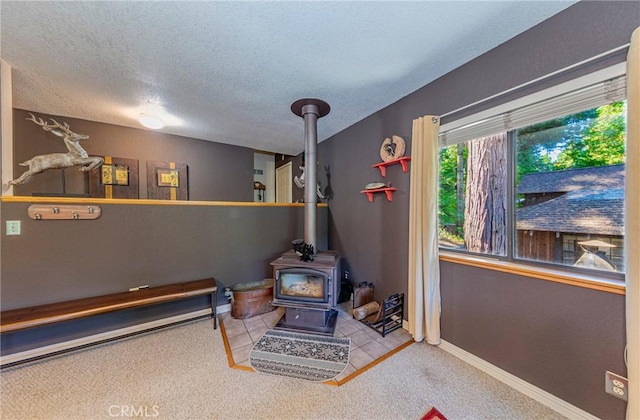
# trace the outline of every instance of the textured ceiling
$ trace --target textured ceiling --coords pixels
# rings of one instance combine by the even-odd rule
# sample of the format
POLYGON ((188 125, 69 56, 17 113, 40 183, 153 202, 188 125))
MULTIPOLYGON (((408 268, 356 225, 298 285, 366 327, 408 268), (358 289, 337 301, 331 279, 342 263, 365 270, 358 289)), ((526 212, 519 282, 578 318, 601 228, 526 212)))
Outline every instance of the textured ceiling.
POLYGON ((313 97, 328 101, 332 112, 318 122, 319 142, 394 102, 457 67, 575 3, 571 1, 468 1, 372 2, 354 1, 244 2, 33 2, 1 1, 1 58, 13 67, 14 108, 140 128, 136 119, 142 111, 158 114, 168 123, 163 132, 279 153, 297 154, 304 150, 303 122, 289 110, 291 103, 300 98, 313 97))

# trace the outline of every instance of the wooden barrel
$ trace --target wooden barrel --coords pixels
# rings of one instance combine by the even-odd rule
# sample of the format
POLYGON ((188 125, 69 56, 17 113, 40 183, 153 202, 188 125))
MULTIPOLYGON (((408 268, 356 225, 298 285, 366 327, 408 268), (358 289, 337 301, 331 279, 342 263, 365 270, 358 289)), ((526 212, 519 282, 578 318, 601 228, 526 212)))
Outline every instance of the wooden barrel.
POLYGON ((273 287, 274 283, 273 279, 269 278, 261 281, 241 283, 229 287, 231 294, 231 314, 233 318, 240 319, 248 318, 269 312, 275 310, 276 306, 270 305, 273 298, 273 287))

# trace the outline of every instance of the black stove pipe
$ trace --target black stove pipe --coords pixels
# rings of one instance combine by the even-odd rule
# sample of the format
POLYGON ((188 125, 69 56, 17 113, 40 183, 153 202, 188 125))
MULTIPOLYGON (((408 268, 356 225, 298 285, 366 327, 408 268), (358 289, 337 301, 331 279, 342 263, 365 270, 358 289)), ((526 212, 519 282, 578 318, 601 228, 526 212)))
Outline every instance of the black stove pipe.
POLYGON ((296 101, 291 105, 291 109, 294 114, 303 118, 305 126, 305 177, 304 200, 305 204, 304 235, 304 239, 305 243, 313 245, 315 252, 317 252, 316 226, 317 198, 316 192, 317 180, 317 120, 328 114, 330 110, 330 106, 322 100, 309 98, 304 98, 296 101))

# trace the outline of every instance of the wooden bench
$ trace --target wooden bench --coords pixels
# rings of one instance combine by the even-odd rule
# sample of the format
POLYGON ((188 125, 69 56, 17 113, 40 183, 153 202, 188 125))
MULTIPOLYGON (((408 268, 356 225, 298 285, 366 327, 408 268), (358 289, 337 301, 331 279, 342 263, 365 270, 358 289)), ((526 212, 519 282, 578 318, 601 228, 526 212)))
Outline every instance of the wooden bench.
POLYGON ((200 295, 210 295, 210 299, 215 330, 217 326, 216 308, 217 302, 217 286, 214 279, 205 279, 140 289, 135 291, 124 292, 48 304, 5 311, 0 312, 0 332, 3 333, 51 324, 119 310, 172 301, 200 295))

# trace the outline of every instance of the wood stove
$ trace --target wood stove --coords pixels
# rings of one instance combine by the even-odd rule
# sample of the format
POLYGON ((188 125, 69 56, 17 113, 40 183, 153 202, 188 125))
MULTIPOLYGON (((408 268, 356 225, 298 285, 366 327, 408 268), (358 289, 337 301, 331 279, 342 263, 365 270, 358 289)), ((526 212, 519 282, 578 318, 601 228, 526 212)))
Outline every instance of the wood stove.
MULTIPOLYGON (((285 313, 276 325, 275 329, 312 333, 332 336, 335 329, 337 314, 335 308, 339 294, 340 280, 338 276, 340 260, 336 252, 331 251, 316 252, 311 261, 302 261, 296 251, 292 250, 285 253, 272 263, 275 278, 273 304, 285 307, 285 313)), ((311 252, 317 251, 316 234, 316 215, 317 197, 316 193, 317 177, 316 159, 317 145, 317 120, 330 112, 330 106, 322 100, 310 98, 296 100, 291 106, 291 111, 305 120, 305 147, 306 163, 304 201, 305 205, 304 236, 304 244, 310 246, 311 252)))
POLYGON ((285 307, 285 313, 276 325, 275 329, 303 332, 333 336, 337 316, 336 305, 340 290, 340 257, 334 251, 326 251, 317 253, 313 261, 305 262, 300 260, 300 256, 292 250, 285 253, 279 258, 272 262, 274 279, 274 297, 272 304, 285 307))

